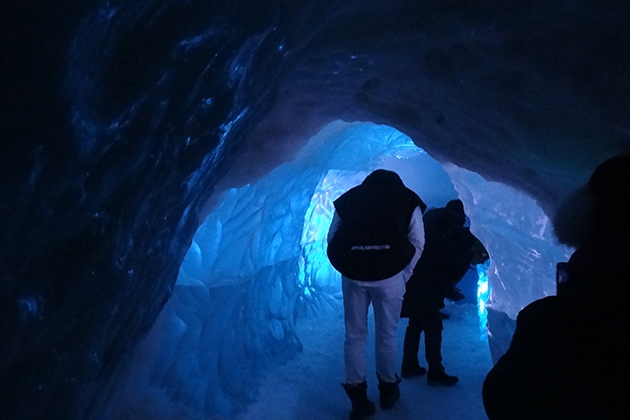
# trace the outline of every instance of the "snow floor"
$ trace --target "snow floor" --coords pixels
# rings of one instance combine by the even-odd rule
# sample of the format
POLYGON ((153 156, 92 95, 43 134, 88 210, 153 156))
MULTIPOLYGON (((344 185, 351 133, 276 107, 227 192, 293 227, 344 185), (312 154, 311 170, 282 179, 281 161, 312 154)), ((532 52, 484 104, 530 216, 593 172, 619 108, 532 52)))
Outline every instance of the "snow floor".
MULTIPOLYGON (((340 383, 344 381, 343 349, 344 333, 343 312, 340 304, 339 309, 298 323, 298 334, 304 346, 303 352, 293 359, 271 371, 262 382, 259 397, 238 420, 348 420, 351 405, 340 383)), ((426 384, 426 376, 404 380, 400 385, 401 397, 392 410, 384 411, 378 407, 377 379, 375 373, 368 375, 368 397, 377 404, 377 411, 369 420, 419 419, 468 420, 487 419, 482 403, 481 390, 484 378, 492 366, 487 340, 481 333, 476 305, 471 304, 457 305, 447 303, 445 310, 452 317, 444 322, 442 354, 447 373, 458 376, 461 381, 453 387, 431 387, 426 384)), ((370 312, 370 334, 367 352, 368 366, 374 366, 374 342, 372 316, 370 312)), ((402 360, 402 346, 407 320, 403 319, 399 324, 397 330, 399 360, 402 360)), ((424 343, 421 343, 420 362, 426 367, 424 359, 424 343)))

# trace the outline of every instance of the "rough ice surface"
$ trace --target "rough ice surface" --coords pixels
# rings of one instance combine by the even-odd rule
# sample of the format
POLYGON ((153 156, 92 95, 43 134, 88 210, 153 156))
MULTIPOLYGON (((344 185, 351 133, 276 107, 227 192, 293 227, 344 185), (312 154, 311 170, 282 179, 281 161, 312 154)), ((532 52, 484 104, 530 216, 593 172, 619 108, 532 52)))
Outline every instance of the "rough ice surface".
POLYGON ((295 160, 283 164, 255 183, 226 191, 220 202, 198 229, 182 265, 174 292, 131 364, 130 381, 123 406, 117 410, 125 413, 137 411, 153 398, 168 398, 179 411, 197 413, 201 416, 219 415, 232 416, 255 398, 260 376, 265 369, 294 355, 303 348, 294 326, 301 317, 314 317, 340 304, 339 277, 325 258, 326 235, 332 216, 332 201, 349 188, 360 183, 370 171, 401 159, 413 159, 426 154, 406 136, 389 127, 363 123, 346 123, 338 121, 329 125, 310 141, 295 160))
POLYGON ((471 220, 471 230, 485 245, 489 251, 491 263, 489 269, 488 276, 491 287, 489 301, 489 305, 495 310, 506 313, 509 317, 515 319, 519 311, 530 302, 548 295, 555 295, 555 263, 568 260, 572 250, 557 243, 553 231, 551 221, 531 198, 513 188, 500 183, 486 181, 479 175, 453 165, 446 165, 446 169, 450 176, 471 220))
POLYGON ((263 373, 268 369, 291 358, 303 349, 296 331, 297 322, 318 317, 340 308, 340 277, 326 259, 326 236, 333 212, 332 202, 345 191, 361 182, 374 168, 385 168, 397 171, 408 186, 416 191, 430 207, 439 207, 458 196, 464 201, 473 232, 487 245, 492 263, 477 267, 479 280, 478 305, 482 339, 486 339, 486 301, 490 295, 490 306, 514 318, 521 306, 554 290, 553 263, 566 257, 551 241, 548 220, 533 200, 504 185, 485 181, 478 175, 451 165, 444 167, 414 145, 408 137, 389 127, 366 123, 345 123, 337 120, 312 139, 293 161, 283 164, 255 183, 225 191, 220 201, 198 229, 182 265, 174 292, 131 364, 124 404, 117 411, 126 415, 145 412, 150 404, 156 418, 187 414, 201 418, 216 415, 231 417, 255 400, 263 373), (169 409, 156 410, 169 400, 169 409))
MULTIPOLYGON (((255 197, 257 181, 282 164, 332 120, 369 121, 398 128, 440 162, 450 162, 531 195, 549 215, 563 195, 584 183, 594 168, 605 159, 629 149, 629 135, 630 8, 628 2, 591 0, 497 2, 378 0, 267 1, 137 0, 52 2, 10 1, 3 13, 3 100, 0 207, 0 323, 4 341, 0 357, 1 413, 8 418, 103 420, 103 411, 117 401, 121 372, 173 293, 179 269, 201 220, 220 198, 217 192, 250 184, 255 197)), ((279 354, 298 347, 284 308, 264 302, 290 296, 305 296, 295 307, 319 312, 317 304, 309 305, 304 284, 316 292, 309 297, 326 308, 326 283, 299 269, 304 247, 296 242, 277 244, 279 253, 300 250, 293 258, 259 268, 255 265, 269 258, 277 243, 259 238, 269 248, 238 259, 256 274, 240 278, 229 271, 207 280, 193 270, 219 256, 201 248, 189 255, 188 286, 180 286, 145 345, 147 362, 137 367, 160 366, 151 377, 157 410, 167 416, 170 399, 194 413, 230 412, 230 401, 250 399, 252 386, 229 376, 234 372, 247 372, 266 358, 244 357, 241 350, 268 347, 279 354), (297 282, 284 284, 273 275, 295 269, 297 282), (209 353, 170 361, 170 355, 184 354, 184 350, 209 353), (266 317, 252 314, 260 308, 266 317)), ((508 295, 515 292, 508 275, 497 268, 508 295)), ((505 312, 490 308, 488 318, 512 320, 505 312)), ((303 240, 301 214, 289 222, 303 240)), ((491 307, 502 305, 495 291, 491 307)), ((398 162, 417 162, 423 155, 398 162)), ((273 215, 264 214, 275 230, 273 215)), ((213 245, 226 256, 219 240, 213 245)), ((326 166, 325 172, 344 169, 326 166)))
POLYGON ((500 183, 487 181, 477 174, 452 165, 445 165, 471 221, 471 230, 484 244, 490 253, 490 260, 487 264, 487 269, 480 271, 479 297, 484 296, 480 301, 480 305, 487 301, 487 308, 479 308, 482 325, 487 318, 489 346, 494 362, 508 349, 514 330, 516 317, 521 309, 533 301, 556 293, 555 272, 556 262, 567 261, 570 256, 572 249, 559 244, 554 236, 551 221, 533 199, 509 186, 500 183))

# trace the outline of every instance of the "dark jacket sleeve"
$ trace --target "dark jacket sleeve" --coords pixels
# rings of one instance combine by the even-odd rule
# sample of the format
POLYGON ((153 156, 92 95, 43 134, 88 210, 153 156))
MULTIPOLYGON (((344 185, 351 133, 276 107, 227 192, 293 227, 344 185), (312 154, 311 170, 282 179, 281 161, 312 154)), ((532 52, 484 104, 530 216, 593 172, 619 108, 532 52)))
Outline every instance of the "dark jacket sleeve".
POLYGON ((487 375, 483 385, 483 402, 490 420, 528 419, 564 419, 567 413, 563 411, 566 407, 566 400, 570 387, 571 378, 566 377, 566 366, 573 363, 566 351, 567 341, 564 336, 567 332, 561 305, 555 297, 549 297, 533 302, 522 310, 517 317, 516 329, 509 348, 487 375))

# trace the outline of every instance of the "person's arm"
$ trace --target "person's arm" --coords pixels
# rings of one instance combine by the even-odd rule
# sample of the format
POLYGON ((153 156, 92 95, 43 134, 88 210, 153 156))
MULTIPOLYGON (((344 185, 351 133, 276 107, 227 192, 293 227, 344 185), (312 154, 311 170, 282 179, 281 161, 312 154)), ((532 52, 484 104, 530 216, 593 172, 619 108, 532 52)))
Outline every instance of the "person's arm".
POLYGON ((416 249, 416 251, 411 261, 404 270, 403 277, 406 283, 409 280, 418 261, 419 260, 424 249, 425 239, 423 216, 420 207, 416 207, 412 215, 409 227, 408 239, 413 244, 416 249))
POLYGON ((331 224, 329 228, 327 239, 327 242, 330 243, 330 242, 338 228, 341 222, 341 220, 336 211, 334 211, 333 220, 332 218, 331 224))

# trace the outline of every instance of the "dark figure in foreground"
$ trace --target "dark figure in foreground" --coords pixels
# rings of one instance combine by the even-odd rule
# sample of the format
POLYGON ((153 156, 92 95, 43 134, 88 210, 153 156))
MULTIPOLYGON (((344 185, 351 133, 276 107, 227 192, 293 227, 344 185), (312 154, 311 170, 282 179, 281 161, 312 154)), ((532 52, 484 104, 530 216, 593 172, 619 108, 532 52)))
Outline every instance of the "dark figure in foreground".
POLYGON ((422 214, 426 206, 415 192, 407 189, 396 172, 377 170, 366 177, 362 184, 348 191, 334 202, 335 212, 329 232, 328 255, 332 265, 342 274, 342 286, 346 334, 344 348, 346 383, 342 385, 352 403, 351 419, 358 420, 375 413, 375 405, 367 398, 366 365, 365 349, 368 329, 368 310, 371 303, 374 313, 376 356, 376 371, 379 383, 381 409, 391 409, 400 395, 397 367, 395 333, 405 291, 405 283, 410 277, 424 247, 424 235, 422 214))
POLYGON ((490 420, 532 419, 630 419, 630 321, 628 303, 630 280, 630 154, 608 160, 597 167, 586 186, 571 196, 560 209, 554 220, 554 228, 560 242, 577 248, 568 262, 568 283, 554 295, 535 301, 519 312, 515 331, 510 347, 486 377, 483 388, 484 405, 490 420))
POLYGON ((451 386, 457 383, 458 377, 446 374, 442 361, 441 350, 443 323, 440 309, 444 308, 444 299, 461 300, 457 295, 456 285, 467 272, 471 264, 482 263, 489 258, 483 246, 479 247, 480 242, 470 231, 468 227, 464 227, 466 217, 461 200, 452 200, 443 208, 429 210, 424 216, 425 234, 425 249, 414 270, 413 276, 407 283, 401 317, 410 319, 404 339, 403 361, 401 371, 403 377, 423 376, 427 371, 419 365, 418 356, 421 333, 425 333, 425 356, 429 367, 427 381, 429 385, 438 385, 451 386))

